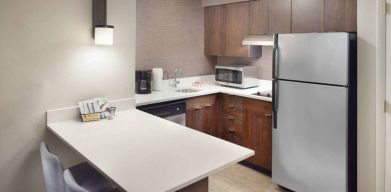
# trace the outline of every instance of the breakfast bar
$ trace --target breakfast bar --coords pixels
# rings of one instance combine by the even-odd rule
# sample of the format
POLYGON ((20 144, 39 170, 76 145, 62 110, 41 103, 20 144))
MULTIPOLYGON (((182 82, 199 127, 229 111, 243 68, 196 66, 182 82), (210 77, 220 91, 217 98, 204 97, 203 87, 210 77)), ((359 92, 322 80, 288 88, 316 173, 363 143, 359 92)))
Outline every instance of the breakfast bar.
POLYGON ((84 123, 79 120, 70 120, 48 124, 49 130, 70 147, 81 155, 95 168, 125 191, 161 192, 166 191, 175 192, 173 191, 189 192, 193 191, 202 192, 208 192, 208 176, 254 155, 254 151, 240 146, 191 129, 148 114, 135 109, 118 112, 114 120, 103 120, 94 122, 84 123))

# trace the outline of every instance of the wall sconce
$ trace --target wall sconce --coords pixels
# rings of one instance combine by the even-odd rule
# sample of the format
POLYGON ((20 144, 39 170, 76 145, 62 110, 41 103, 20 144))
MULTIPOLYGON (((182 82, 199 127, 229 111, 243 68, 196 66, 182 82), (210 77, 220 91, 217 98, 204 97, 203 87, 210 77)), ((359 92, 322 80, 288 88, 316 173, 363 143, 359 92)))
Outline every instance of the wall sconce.
POLYGON ((93 0, 93 36, 95 39, 95 44, 98 45, 113 45, 114 26, 108 25, 107 24, 107 0, 93 0))

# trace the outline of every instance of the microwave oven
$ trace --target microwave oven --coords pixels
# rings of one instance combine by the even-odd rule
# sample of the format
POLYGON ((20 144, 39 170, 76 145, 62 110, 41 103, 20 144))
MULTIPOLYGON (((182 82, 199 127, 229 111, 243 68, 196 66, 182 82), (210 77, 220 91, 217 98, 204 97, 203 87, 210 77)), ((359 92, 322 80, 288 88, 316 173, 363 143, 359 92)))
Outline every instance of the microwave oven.
POLYGON ((233 87, 245 89, 246 88, 256 87, 259 86, 259 70, 258 66, 250 65, 228 65, 226 66, 222 65, 219 65, 215 66, 215 79, 216 83, 220 85, 233 87))

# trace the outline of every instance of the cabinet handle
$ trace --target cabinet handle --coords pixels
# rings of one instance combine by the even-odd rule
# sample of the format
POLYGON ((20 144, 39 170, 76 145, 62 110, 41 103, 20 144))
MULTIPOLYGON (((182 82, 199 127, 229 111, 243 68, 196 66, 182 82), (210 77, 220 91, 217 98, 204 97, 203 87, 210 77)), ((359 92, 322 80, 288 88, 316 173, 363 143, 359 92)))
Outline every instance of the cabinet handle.
POLYGON ((271 118, 273 116, 270 114, 265 114, 266 117, 271 118))
POLYGON ((234 109, 236 107, 232 104, 227 107, 230 109, 234 109))
POLYGON ((233 128, 228 128, 228 132, 233 133, 235 132, 235 129, 233 128))
POLYGON ((201 107, 200 106, 196 106, 195 108, 194 106, 194 110, 201 110, 201 107))
POLYGON ((205 107, 208 108, 212 107, 212 105, 208 104, 206 104, 205 107))
POLYGON ((234 120, 235 118, 231 116, 227 116, 227 119, 230 120, 234 120))

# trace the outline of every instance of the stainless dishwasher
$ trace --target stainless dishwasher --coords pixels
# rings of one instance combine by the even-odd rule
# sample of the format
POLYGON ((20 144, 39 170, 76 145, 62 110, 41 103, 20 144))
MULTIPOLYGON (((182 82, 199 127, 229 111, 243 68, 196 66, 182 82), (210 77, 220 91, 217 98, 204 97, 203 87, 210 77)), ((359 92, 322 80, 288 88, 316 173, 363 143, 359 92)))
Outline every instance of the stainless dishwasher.
POLYGON ((177 100, 175 101, 167 102, 148 105, 136 107, 138 109, 145 112, 165 119, 169 121, 174 122, 181 125, 186 125, 186 104, 185 100, 177 100))

